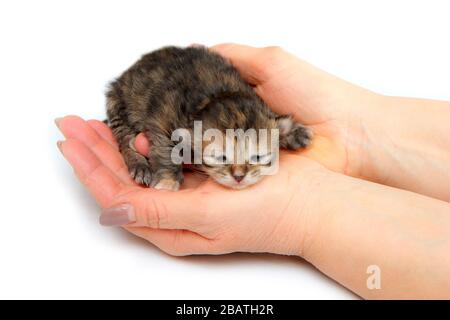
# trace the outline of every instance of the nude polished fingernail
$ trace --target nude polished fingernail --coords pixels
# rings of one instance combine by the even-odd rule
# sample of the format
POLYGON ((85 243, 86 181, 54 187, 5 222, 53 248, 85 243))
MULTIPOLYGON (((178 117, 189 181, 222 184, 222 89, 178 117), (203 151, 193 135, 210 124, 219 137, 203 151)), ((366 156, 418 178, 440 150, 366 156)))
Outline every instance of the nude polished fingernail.
POLYGON ((62 147, 63 143, 63 141, 57 141, 57 146, 61 153, 63 153, 62 147))
POLYGON ((104 226, 122 226, 136 221, 134 210, 133 206, 128 204, 124 204, 110 208, 104 209, 99 219, 100 224, 104 226))
POLYGON ((59 128, 60 127, 59 123, 60 125, 60 121, 64 118, 60 117, 59 118, 55 118, 54 121, 57 127, 59 128))

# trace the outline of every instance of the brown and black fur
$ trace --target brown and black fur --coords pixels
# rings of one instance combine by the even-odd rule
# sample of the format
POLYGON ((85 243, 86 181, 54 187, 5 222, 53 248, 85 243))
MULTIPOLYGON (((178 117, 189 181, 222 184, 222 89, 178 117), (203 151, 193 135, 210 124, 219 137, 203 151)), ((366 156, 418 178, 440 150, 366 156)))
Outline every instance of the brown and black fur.
MULTIPOLYGON (((173 165, 170 155, 174 143, 171 139, 172 131, 179 128, 193 128, 193 120, 203 120, 203 130, 210 128, 224 129, 229 128, 255 129, 276 127, 280 116, 271 111, 248 84, 241 77, 236 69, 222 57, 203 48, 193 47, 186 48, 166 47, 145 55, 111 84, 107 94, 107 111, 108 123, 116 138, 131 175, 138 183, 154 187, 161 179, 170 179, 182 183, 183 178, 181 165, 173 165), (135 136, 143 131, 151 142, 151 151, 147 158, 134 151, 133 144, 135 136)), ((288 131, 281 136, 280 146, 291 149, 302 148, 309 144, 311 137, 310 131, 301 125, 292 122, 288 131)))

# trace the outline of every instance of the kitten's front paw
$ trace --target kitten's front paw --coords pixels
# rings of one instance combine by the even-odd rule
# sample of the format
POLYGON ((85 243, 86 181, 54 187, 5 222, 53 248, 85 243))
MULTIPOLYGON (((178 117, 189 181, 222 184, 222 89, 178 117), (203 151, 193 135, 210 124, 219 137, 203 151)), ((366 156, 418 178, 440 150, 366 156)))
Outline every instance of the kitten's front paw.
POLYGON ((312 130, 299 124, 296 124, 294 128, 284 137, 284 145, 287 149, 296 150, 298 149, 307 147, 311 143, 313 136, 312 130))
POLYGON ((163 190, 178 191, 180 187, 180 182, 174 180, 168 179, 162 179, 153 187, 156 189, 163 190))
POLYGON ((150 186, 152 179, 152 174, 150 168, 151 167, 147 164, 139 163, 130 168, 130 173, 131 177, 135 180, 136 183, 147 186, 150 186))

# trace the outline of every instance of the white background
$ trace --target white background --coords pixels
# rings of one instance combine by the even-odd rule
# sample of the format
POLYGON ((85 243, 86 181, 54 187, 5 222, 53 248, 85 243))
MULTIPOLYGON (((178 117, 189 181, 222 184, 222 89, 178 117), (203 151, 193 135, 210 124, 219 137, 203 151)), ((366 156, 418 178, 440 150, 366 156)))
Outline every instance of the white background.
POLYGON ((278 45, 336 75, 381 93, 450 100, 450 6, 448 1, 221 1, 2 1, 0 5, 0 144, 1 148, 0 185, 0 298, 267 298, 337 298, 347 299, 356 297, 300 259, 267 255, 237 254, 219 257, 194 257, 176 258, 165 255, 149 244, 118 229, 98 226, 98 207, 76 180, 70 168, 57 151, 56 141, 61 138, 53 123, 55 117, 75 113, 86 118, 104 119, 104 85, 135 61, 141 54, 167 44, 186 45, 197 43, 211 45, 222 42, 236 42, 259 46, 278 45))

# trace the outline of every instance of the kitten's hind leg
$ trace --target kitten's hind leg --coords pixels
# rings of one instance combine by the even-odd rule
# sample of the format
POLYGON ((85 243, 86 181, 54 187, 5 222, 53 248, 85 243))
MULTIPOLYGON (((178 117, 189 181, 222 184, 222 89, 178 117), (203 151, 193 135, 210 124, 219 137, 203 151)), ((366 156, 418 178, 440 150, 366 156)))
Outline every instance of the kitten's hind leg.
POLYGON ((137 152, 134 147, 134 143, 137 133, 134 129, 130 127, 126 118, 124 110, 126 109, 124 104, 116 94, 114 90, 111 90, 107 96, 107 106, 108 124, 112 131, 118 143, 120 151, 128 168, 131 177, 139 184, 150 186, 152 176, 151 169, 147 158, 137 152))
POLYGON ((307 147, 311 143, 313 135, 312 130, 300 124, 293 121, 291 117, 284 117, 284 116, 277 119, 277 123, 280 135, 280 147, 286 148, 291 150, 295 150, 307 147))

